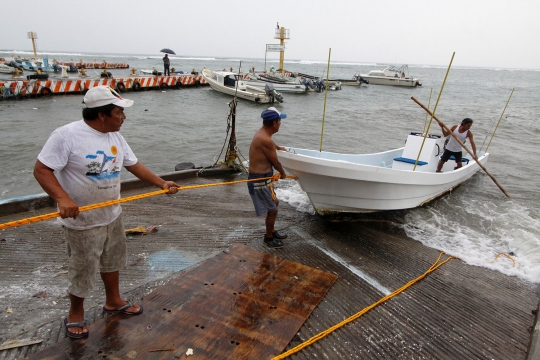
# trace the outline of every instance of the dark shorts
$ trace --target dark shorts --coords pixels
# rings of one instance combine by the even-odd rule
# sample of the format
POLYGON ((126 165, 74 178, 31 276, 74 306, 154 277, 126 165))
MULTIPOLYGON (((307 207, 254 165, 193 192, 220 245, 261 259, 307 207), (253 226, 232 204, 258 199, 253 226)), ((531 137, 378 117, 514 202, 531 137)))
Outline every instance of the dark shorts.
POLYGON ((447 150, 446 149, 441 157, 441 161, 446 162, 447 162, 452 155, 454 156, 456 163, 461 162, 462 162, 462 151, 454 152, 447 150))
MULTIPOLYGON (((267 179, 269 180, 265 180, 254 182, 248 182, 247 184, 249 193, 252 199, 255 209, 257 216, 261 216, 269 212, 277 209, 277 205, 275 193, 274 193, 271 179, 267 179)), ((248 179, 253 179, 269 177, 273 175, 273 171, 265 174, 253 174, 251 172, 248 176, 248 179)))

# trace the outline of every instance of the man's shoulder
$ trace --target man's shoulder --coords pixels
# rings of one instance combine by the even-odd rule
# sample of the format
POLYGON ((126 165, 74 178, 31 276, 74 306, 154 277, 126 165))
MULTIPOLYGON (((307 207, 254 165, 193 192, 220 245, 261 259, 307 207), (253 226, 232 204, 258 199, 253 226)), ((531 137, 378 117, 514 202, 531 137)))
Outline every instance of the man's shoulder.
POLYGON ((257 143, 264 144, 269 143, 273 143, 273 141, 270 135, 269 135, 262 129, 261 129, 257 131, 254 136, 252 142, 257 143))
POLYGON ((77 131, 83 128, 84 128, 84 120, 80 120, 74 121, 67 124, 61 126, 55 129, 54 132, 59 133, 70 133, 74 131, 77 131))

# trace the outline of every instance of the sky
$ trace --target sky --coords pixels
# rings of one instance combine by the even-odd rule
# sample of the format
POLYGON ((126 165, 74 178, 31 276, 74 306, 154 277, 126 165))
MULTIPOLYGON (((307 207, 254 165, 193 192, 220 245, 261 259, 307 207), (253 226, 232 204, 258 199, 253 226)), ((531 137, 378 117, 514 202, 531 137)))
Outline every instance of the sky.
MULTIPOLYGON (((31 30, 38 34, 38 51, 62 52, 137 54, 159 54, 159 50, 165 47, 173 49, 179 56, 250 58, 265 58, 265 45, 280 43, 274 37, 277 23, 290 31, 290 39, 286 41, 285 59, 327 61, 330 47, 332 61, 370 63, 418 64, 447 66, 455 51, 453 66, 474 66, 478 67, 540 69, 540 1, 536 0, 330 0, 274 0, 270 1, 250 0, 156 0, 152 1, 132 0, 93 0, 89 2, 58 0, 50 2, 27 0, 24 6, 28 11, 12 16, 6 13, 2 18, 3 30, 0 34, 0 50, 32 50, 32 45, 26 34, 31 30)), ((267 58, 277 58, 279 53, 269 53, 267 58)))

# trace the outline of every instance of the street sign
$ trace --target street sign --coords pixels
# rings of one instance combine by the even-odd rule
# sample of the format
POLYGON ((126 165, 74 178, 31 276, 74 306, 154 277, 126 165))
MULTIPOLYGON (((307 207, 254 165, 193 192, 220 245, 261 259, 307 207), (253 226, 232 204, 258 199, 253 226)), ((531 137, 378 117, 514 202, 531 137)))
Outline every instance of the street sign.
POLYGON ((285 50, 285 45, 277 44, 266 44, 266 51, 269 52, 280 52, 285 50))

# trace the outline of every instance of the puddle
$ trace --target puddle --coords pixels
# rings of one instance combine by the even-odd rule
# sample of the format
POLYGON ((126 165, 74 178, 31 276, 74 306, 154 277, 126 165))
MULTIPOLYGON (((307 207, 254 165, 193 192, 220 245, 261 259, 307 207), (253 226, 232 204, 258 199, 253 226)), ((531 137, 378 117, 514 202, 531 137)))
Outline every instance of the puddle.
POLYGON ((152 270, 164 270, 179 271, 193 265, 196 261, 194 259, 188 258, 180 252, 176 251, 161 251, 150 254, 148 257, 148 261, 152 270))

